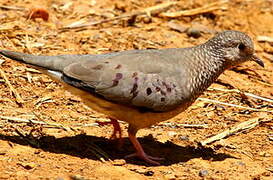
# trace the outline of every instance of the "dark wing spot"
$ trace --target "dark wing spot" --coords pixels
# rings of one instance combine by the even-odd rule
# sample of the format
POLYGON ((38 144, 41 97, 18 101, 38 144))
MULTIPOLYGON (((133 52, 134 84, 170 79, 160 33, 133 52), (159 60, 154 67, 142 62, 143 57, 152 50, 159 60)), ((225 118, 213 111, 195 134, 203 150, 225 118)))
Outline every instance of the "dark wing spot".
POLYGON ((103 63, 107 64, 110 62, 106 61, 103 63))
POLYGON ((147 88, 146 91, 147 95, 149 96, 152 92, 151 88, 147 88))
POLYGON ((123 76, 122 73, 116 73, 116 76, 114 80, 113 81, 113 86, 117 86, 118 85, 120 78, 121 80, 123 76))
POLYGON ((119 69, 123 66, 120 64, 119 64, 115 67, 115 69, 119 69))
POLYGON ((135 76, 134 81, 133 87, 130 92, 132 94, 133 92, 133 94, 137 92, 138 84, 138 77, 136 77, 135 76))
POLYGON ((138 91, 134 91, 136 92, 133 92, 133 97, 131 98, 134 98, 138 95, 138 91))
POLYGON ((137 84, 133 84, 133 87, 130 92, 131 94, 137 91, 138 85, 137 84))
POLYGON ((160 102, 164 102, 165 100, 166 99, 162 97, 160 100, 162 101, 160 102))
POLYGON ((97 70, 101 70, 103 67, 104 66, 100 64, 98 65, 97 65, 93 67, 92 68, 92 69, 97 70))
POLYGON ((134 79, 134 83, 132 88, 130 92, 132 95, 133 93, 133 97, 131 98, 135 98, 138 94, 138 90, 137 92, 138 86, 138 77, 135 77, 134 79))
POLYGON ((122 79, 123 76, 122 73, 116 73, 116 79, 118 80, 122 79))

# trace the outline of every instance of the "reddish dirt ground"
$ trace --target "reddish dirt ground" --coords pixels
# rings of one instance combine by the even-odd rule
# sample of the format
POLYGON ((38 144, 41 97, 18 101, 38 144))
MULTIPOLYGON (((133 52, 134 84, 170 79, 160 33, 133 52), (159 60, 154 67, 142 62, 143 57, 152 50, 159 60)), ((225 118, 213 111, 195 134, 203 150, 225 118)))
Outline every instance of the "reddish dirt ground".
MULTIPOLYGON (((0 67, 13 87, 24 101, 18 103, 2 74, 0 78, 0 116, 14 117, 60 124, 68 128, 30 123, 18 123, 1 118, 0 125, 0 179, 54 179, 58 180, 79 179, 255 179, 273 179, 273 107, 271 102, 250 98, 238 93, 212 90, 207 90, 202 97, 223 102, 260 109, 255 111, 198 100, 185 112, 170 120, 139 131, 138 137, 147 153, 165 158, 160 166, 151 166, 137 159, 124 159, 124 156, 135 151, 126 135, 127 123, 121 123, 125 140, 124 146, 120 149, 116 148, 116 143, 108 140, 112 132, 112 127, 84 126, 93 123, 97 120, 108 120, 105 116, 94 111, 83 104, 79 98, 63 90, 62 85, 53 81, 47 76, 35 71, 27 66, 2 57, 0 59, 4 61, 0 67), (202 147, 199 142, 250 119, 257 119, 264 122, 252 128, 202 147), (178 124, 206 124, 208 128, 186 128, 178 124)), ((256 1, 252 0, 247 1, 237 0, 227 2, 225 9, 218 9, 211 12, 184 17, 168 18, 155 14, 150 17, 146 14, 137 16, 133 18, 125 18, 96 25, 83 29, 60 29, 75 22, 93 22, 114 17, 150 7, 165 2, 160 0, 142 1, 132 0, 124 1, 120 0, 110 1, 83 0, 67 1, 43 0, 35 3, 30 0, 1 0, 1 6, 9 6, 0 8, 0 43, 1 49, 7 49, 34 54, 54 55, 59 54, 97 54, 132 49, 186 47, 202 43, 212 36, 215 31, 230 30, 237 30, 248 33, 254 40, 257 55, 265 61, 265 68, 260 67, 252 62, 245 63, 240 66, 225 72, 211 88, 236 89, 269 98, 273 96, 273 41, 268 38, 265 42, 260 40, 260 36, 273 37, 273 0, 256 1), (42 13, 49 13, 48 21, 33 17, 27 10, 37 8, 43 8, 42 13), (185 27, 192 29, 184 32, 185 27), (16 9, 10 7, 22 7, 16 9)), ((182 1, 163 12, 175 12, 181 10, 188 10, 206 5, 214 1, 195 0, 197 1, 182 1)))

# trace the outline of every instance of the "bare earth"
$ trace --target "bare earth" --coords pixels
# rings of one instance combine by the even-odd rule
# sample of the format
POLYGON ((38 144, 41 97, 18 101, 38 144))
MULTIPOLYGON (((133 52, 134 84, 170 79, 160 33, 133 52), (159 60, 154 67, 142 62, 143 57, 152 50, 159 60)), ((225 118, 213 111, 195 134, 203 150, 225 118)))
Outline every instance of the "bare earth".
MULTIPOLYGON (((249 97, 241 93, 223 91, 223 89, 235 89, 273 99, 273 0, 247 1, 237 0, 231 1, 210 12, 184 17, 167 18, 157 13, 145 14, 115 20, 81 29, 61 29, 75 22, 79 24, 99 21, 134 12, 166 2, 159 0, 142 1, 134 0, 99 1, 93 0, 44 0, 35 2, 30 0, 0 0, 0 4, 9 8, 0 8, 0 48, 35 54, 55 55, 60 54, 95 54, 133 49, 186 47, 202 43, 212 36, 214 32, 230 29, 246 32, 254 39, 257 55, 265 61, 265 69, 251 62, 243 64, 239 67, 226 71, 212 87, 201 96, 213 100, 259 109, 257 111, 199 100, 185 112, 173 119, 139 131, 138 136, 146 152, 155 156, 166 157, 160 166, 151 166, 138 159, 124 159, 124 155, 131 154, 134 150, 127 137, 127 123, 121 123, 125 140, 124 146, 118 150, 116 142, 109 140, 113 126, 100 127, 93 124, 96 120, 107 121, 106 117, 85 106, 80 99, 64 91, 61 84, 54 82, 46 76, 22 64, 1 57, 0 62, 4 60, 0 68, 0 131, 0 179, 45 179, 62 180, 75 179, 187 179, 273 179, 273 107, 272 102, 249 97), (260 123, 236 134, 201 147, 199 142, 248 120, 255 120, 260 123), (49 21, 27 18, 27 10, 34 7, 44 8, 49 14, 49 21), (27 119, 58 124, 54 126, 35 123, 25 123, 8 120, 3 117, 27 119), (182 126, 183 124, 198 125, 198 128, 182 126), (18 97, 11 91, 13 87, 17 91, 18 97), (261 41, 259 36, 266 36, 265 41, 261 41), (20 7, 24 9, 15 9, 11 7, 20 7)), ((160 9, 161 12, 174 12, 202 7, 212 2, 203 0, 189 1, 181 1, 168 9, 160 9)))

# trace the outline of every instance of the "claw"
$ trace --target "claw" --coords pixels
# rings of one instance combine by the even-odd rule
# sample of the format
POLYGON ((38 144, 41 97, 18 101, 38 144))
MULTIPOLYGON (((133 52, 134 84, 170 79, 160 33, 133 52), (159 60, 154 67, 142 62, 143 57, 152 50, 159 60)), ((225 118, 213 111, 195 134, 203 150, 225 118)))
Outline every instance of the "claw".
POLYGON ((137 157, 152 165, 160 165, 160 163, 156 161, 164 160, 164 158, 155 157, 147 155, 144 151, 141 145, 137 139, 135 135, 137 133, 135 132, 130 132, 130 127, 129 129, 129 138, 132 143, 134 146, 136 150, 136 153, 131 154, 126 156, 125 158, 128 158, 137 157))

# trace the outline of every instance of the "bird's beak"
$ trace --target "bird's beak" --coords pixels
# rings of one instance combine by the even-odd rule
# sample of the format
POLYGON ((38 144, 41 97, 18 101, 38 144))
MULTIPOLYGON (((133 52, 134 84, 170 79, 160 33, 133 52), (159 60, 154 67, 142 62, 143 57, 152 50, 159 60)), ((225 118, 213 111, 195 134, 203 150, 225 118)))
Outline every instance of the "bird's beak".
POLYGON ((264 67, 264 62, 259 58, 255 55, 254 54, 251 58, 252 61, 254 61, 261 66, 264 67))

